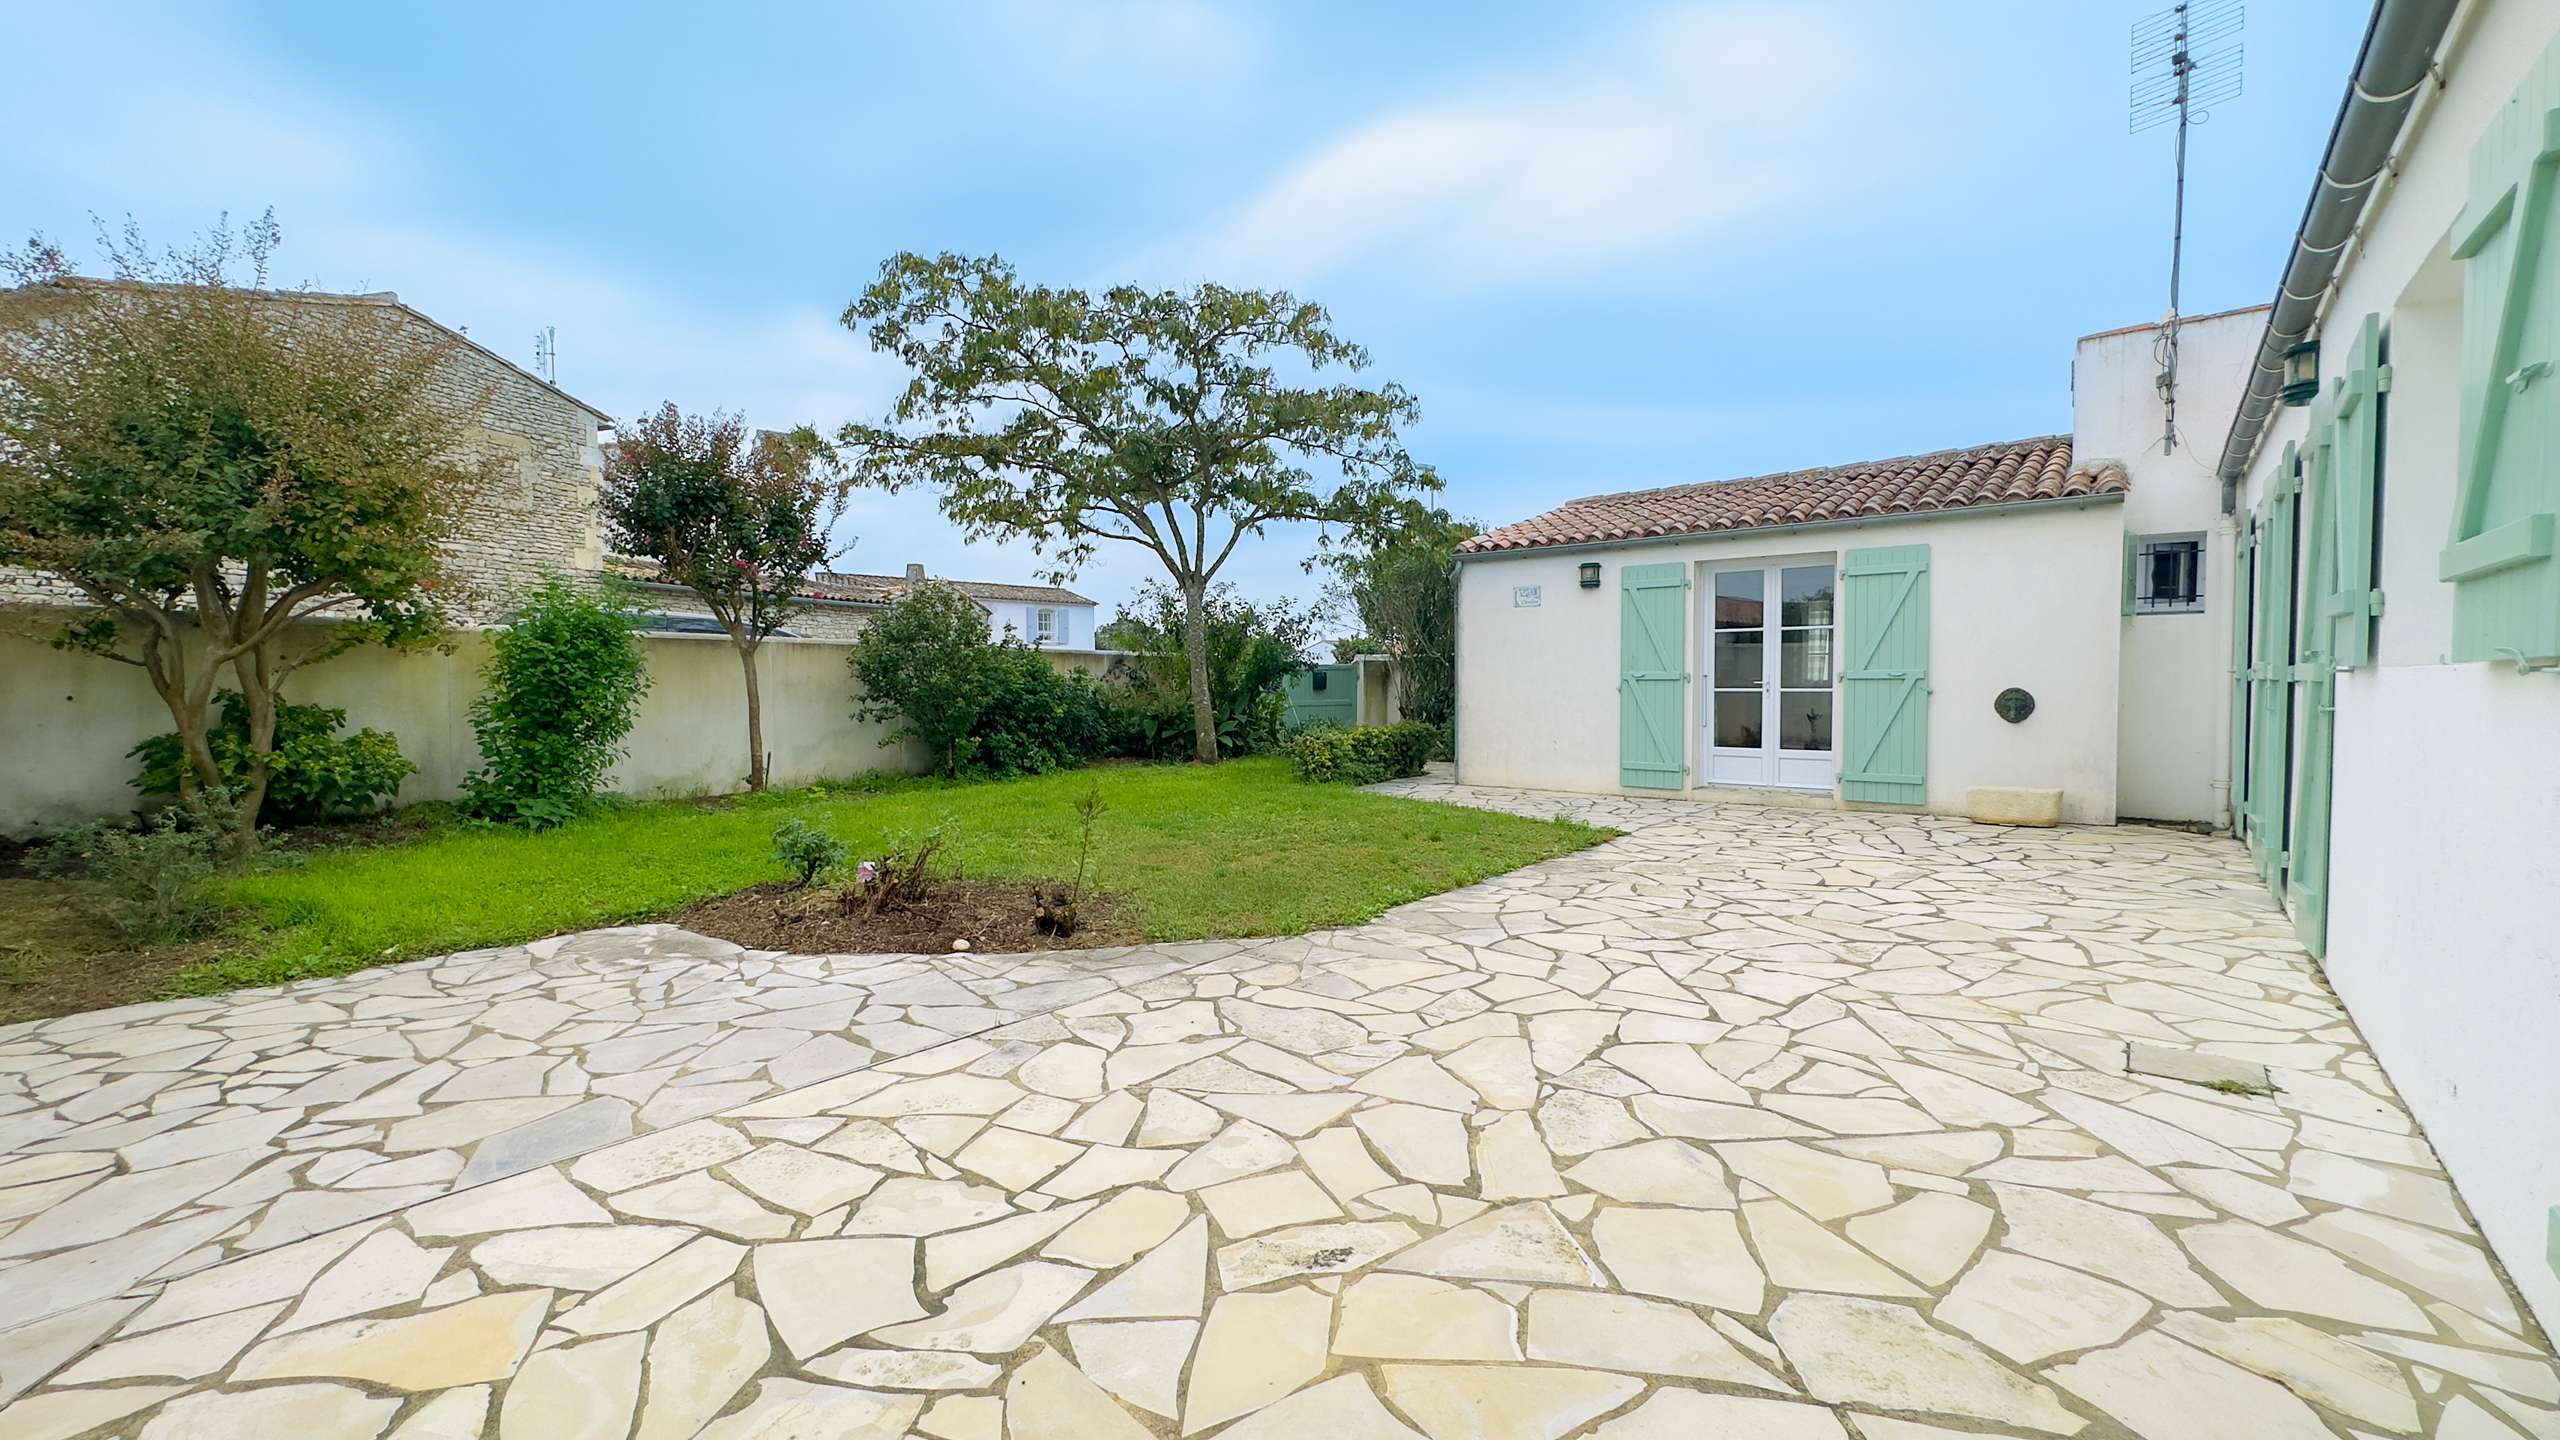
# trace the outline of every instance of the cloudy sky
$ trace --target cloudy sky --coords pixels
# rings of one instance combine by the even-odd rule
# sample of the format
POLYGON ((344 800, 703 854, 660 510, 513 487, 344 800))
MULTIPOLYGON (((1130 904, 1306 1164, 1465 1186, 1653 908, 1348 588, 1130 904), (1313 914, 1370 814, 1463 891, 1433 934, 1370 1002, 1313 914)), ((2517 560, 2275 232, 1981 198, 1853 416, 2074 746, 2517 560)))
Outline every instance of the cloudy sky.
MULTIPOLYGON (((45 232, 86 254, 93 212, 168 239, 273 205, 285 232, 278 277, 330 289, 387 289, 524 364, 537 327, 557 326, 563 388, 621 416, 669 399, 774 425, 877 417, 902 375, 837 318, 886 255, 901 249, 1002 253, 1031 277, 1072 284, 1284 286, 1319 300, 1424 407, 1410 445, 1444 474, 1453 511, 1496 524, 1590 493, 1923 451, 2068 429, 2072 338, 2157 317, 2165 306, 2171 141, 2125 127, 2127 27, 2161 0, 1904 0, 1738 4, 1181 3, 1123 0, 866 5, 448 4, 426 7, 314 4, 2 7, 0 237, 45 232)), ((2185 307, 2191 314, 2269 299, 2364 21, 2349 0, 2252 0, 2246 91, 2195 136, 2185 307)), ((1021 579, 1040 567, 1026 550, 962 543, 924 496, 859 498, 847 567, 1021 579)), ((1309 593, 1310 534, 1281 530, 1239 552, 1230 576, 1253 594, 1309 593)), ((1109 608, 1156 563, 1137 551, 1098 560, 1077 583, 1109 608)))

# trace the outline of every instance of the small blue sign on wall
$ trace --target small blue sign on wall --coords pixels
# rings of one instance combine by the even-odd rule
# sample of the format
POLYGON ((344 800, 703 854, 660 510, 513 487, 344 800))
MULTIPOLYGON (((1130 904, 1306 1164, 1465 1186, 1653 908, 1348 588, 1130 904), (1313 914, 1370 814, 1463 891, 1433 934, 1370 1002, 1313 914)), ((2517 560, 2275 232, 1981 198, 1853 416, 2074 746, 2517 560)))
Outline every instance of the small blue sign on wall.
POLYGON ((1512 603, 1515 608, 1534 608, 1542 606, 1542 585, 1524 585, 1512 587, 1512 603))

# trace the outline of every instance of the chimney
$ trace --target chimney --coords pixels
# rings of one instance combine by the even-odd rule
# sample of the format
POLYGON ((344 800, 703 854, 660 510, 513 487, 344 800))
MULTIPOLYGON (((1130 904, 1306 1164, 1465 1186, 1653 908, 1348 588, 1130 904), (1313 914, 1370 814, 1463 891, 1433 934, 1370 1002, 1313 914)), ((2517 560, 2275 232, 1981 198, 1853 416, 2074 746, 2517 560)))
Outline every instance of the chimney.
POLYGON ((911 585, 921 584, 927 579, 924 565, 910 562, 905 566, 907 582, 911 585))

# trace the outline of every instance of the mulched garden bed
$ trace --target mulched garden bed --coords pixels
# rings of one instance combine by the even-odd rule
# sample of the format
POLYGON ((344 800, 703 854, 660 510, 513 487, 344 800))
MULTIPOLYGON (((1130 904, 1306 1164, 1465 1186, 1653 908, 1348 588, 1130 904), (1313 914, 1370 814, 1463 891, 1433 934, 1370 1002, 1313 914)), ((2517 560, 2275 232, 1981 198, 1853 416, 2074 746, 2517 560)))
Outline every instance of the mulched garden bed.
POLYGON ((1093 948, 1139 943, 1144 935, 1112 895, 1089 894, 1080 905, 1076 933, 1064 938, 1037 931, 1031 885, 939 878, 923 898, 866 918, 859 906, 839 903, 840 891, 822 886, 798 890, 784 882, 762 885, 704 902, 667 918, 669 924, 752 948, 809 954, 946 953, 961 939, 976 953, 1093 948))

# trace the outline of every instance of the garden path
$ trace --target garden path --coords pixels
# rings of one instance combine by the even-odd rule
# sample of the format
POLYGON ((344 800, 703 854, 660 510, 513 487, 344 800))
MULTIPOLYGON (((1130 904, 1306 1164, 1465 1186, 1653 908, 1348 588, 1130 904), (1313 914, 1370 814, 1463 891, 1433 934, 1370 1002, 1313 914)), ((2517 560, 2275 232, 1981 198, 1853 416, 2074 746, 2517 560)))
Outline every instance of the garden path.
MULTIPOLYGON (((1469 1436, 1953 1440, 1960 1436, 2560 1438, 2560 1371, 2378 1067, 2228 840, 2146 829, 2003 830, 1939 818, 1490 792, 1423 781, 1399 792, 1610 823, 1629 836, 1333 932, 1131 960, 1164 968, 984 1029, 792 1087, 758 1068, 766 1092, 597 1150, 161 1282, 146 1277, 0 1337, 0 1433, 42 1440, 81 1434, 628 1437, 930 1436, 938 1440, 1469 1436)), ((623 935, 510 960, 523 973, 575 950, 607 986, 623 935)), ((81 1088, 58 1076, 26 1092, 51 1112, 81 1088)), ((102 1153, 49 1141, 13 1143, 15 1158, 102 1153)))

